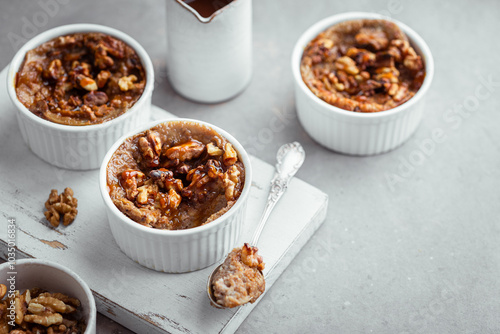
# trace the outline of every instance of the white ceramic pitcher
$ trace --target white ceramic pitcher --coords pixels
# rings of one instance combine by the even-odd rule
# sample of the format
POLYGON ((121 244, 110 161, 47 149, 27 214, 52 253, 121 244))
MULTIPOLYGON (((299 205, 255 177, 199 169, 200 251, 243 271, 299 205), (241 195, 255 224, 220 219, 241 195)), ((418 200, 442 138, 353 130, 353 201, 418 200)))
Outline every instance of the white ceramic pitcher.
MULTIPOLYGON (((245 89, 251 79, 252 65, 252 0, 234 0, 208 17, 204 17, 189 5, 190 0, 167 0, 167 63, 169 80, 174 89, 180 94, 187 98, 198 102, 209 103, 215 103, 230 99, 245 89)), ((212 0, 215 5, 222 1, 212 0)))

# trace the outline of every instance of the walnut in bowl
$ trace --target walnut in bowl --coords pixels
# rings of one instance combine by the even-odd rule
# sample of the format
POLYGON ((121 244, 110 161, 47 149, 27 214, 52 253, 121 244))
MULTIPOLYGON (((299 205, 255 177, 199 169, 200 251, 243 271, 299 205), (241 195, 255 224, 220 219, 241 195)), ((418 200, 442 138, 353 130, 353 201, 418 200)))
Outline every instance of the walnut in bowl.
POLYGON ((4 298, 0 303, 0 332, 16 334, 27 333, 55 333, 96 334, 96 307, 92 293, 88 286, 79 276, 69 269, 51 261, 32 259, 16 260, 14 275, 10 262, 0 263, 0 283, 6 284, 5 290, 0 284, 0 294, 6 292, 4 298), (10 305, 14 305, 14 317, 12 317, 9 309, 10 305), (4 311, 7 306, 7 315, 4 311))
POLYGON ((156 122, 133 132, 117 141, 107 154, 101 166, 99 183, 108 214, 108 219, 114 238, 124 253, 146 267, 165 272, 185 272, 201 269, 214 263, 231 250, 239 236, 251 185, 252 172, 248 155, 239 142, 222 129, 204 122, 186 119, 156 122))

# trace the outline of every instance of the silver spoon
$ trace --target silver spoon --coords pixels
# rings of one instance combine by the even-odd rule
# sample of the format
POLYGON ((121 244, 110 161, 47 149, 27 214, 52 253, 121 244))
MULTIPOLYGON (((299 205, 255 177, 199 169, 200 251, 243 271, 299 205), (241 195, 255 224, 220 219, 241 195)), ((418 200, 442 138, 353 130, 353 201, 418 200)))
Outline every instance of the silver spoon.
MULTIPOLYGON (((289 182, 296 173, 303 163, 305 159, 305 153, 299 142, 293 142, 281 146, 277 154, 276 172, 271 183, 271 187, 266 206, 260 220, 259 224, 251 242, 250 246, 256 246, 264 226, 276 204, 286 190, 289 182)), ((218 271, 222 264, 214 269, 208 278, 207 285, 207 293, 212 305, 217 308, 224 309, 225 307, 217 303, 214 295, 212 282, 214 274, 218 271)))

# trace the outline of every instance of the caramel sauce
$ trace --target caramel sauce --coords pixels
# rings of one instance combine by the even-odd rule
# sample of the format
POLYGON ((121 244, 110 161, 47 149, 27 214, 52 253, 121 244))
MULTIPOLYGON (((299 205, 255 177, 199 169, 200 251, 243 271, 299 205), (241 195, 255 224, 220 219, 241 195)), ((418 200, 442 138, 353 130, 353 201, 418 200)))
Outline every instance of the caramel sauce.
POLYGON ((181 0, 185 3, 191 7, 201 15, 202 17, 207 18, 214 14, 215 12, 231 3, 234 0, 181 0))

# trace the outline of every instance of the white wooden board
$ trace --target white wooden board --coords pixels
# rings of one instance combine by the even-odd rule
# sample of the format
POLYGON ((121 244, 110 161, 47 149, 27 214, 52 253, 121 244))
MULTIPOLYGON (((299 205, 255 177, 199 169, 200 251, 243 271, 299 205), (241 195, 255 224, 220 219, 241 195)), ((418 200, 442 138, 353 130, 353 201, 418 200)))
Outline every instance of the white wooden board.
MULTIPOLYGON (((233 333, 257 303, 233 310, 219 310, 210 306, 206 293, 206 280, 213 267, 186 274, 166 274, 145 268, 134 262, 121 252, 114 240, 108 225, 104 206, 98 189, 98 171, 69 171, 52 166, 35 156, 24 143, 19 132, 14 109, 6 93, 6 69, 0 72, 0 210, 2 214, 0 226, 0 257, 6 259, 7 219, 12 217, 16 219, 18 227, 17 238, 18 258, 31 257, 55 261, 75 271, 85 280, 92 290, 96 299, 98 311, 137 333, 233 333), (53 229, 43 216, 44 204, 52 188, 62 191, 67 186, 72 187, 78 200, 79 213, 73 225, 53 229)), ((258 245, 266 263, 266 285, 267 291, 324 220, 328 202, 326 194, 306 183, 295 178, 273 212, 258 245)), ((254 177, 248 205, 246 224, 243 229, 240 243, 250 240, 265 204, 274 167, 254 157, 251 161, 254 171, 254 177)), ((163 119, 176 117, 154 106, 153 119, 163 119)))

